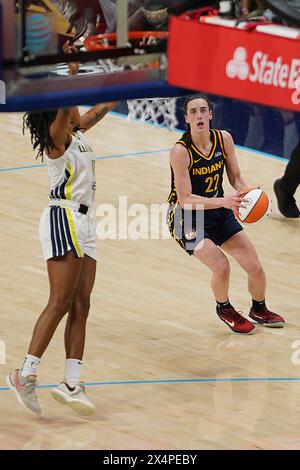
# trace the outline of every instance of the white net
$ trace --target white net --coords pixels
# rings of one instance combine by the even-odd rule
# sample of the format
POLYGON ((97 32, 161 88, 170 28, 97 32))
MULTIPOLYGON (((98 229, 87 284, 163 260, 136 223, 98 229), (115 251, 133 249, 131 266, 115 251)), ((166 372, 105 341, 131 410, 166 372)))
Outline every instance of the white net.
MULTIPOLYGON (((158 125, 163 125, 171 130, 175 129, 178 123, 176 115, 176 106, 177 98, 166 97, 166 98, 141 99, 129 100, 127 101, 128 109, 128 120, 142 122, 146 122, 158 125)), ((98 61, 98 67, 101 67, 101 73, 117 72, 125 70, 124 65, 117 64, 116 61, 108 59, 98 61)), ((131 64, 129 68, 133 70, 142 68, 144 64, 140 62, 140 57, 139 60, 136 64, 131 64)))
POLYGON ((148 122, 157 125, 162 125, 169 128, 171 130, 175 129, 178 123, 176 116, 176 98, 156 98, 152 99, 143 99, 129 100, 127 101, 129 113, 128 114, 128 120, 135 120, 141 122, 148 122))

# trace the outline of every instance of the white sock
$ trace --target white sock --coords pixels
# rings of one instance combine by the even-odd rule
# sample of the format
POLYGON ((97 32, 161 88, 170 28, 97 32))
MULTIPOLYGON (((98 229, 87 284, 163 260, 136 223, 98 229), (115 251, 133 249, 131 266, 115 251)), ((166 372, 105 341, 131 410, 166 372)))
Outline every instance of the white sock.
POLYGON ((27 377, 31 375, 37 375, 37 369, 40 363, 40 358, 37 357, 33 355, 27 354, 24 360, 23 365, 20 372, 22 377, 27 377))
POLYGON ((82 365, 82 361, 78 359, 66 359, 65 364, 65 368, 64 381, 69 385, 73 387, 74 386, 80 382, 80 370, 82 365))

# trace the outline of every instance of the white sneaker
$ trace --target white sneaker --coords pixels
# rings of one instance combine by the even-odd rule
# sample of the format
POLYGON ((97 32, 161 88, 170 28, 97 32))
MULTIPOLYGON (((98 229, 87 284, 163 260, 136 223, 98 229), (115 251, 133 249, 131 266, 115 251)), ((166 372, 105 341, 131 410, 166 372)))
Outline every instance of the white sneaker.
POLYGON ((14 391, 18 401, 28 410, 36 414, 41 414, 41 410, 38 402, 36 393, 35 388, 37 385, 36 376, 31 375, 25 378, 21 376, 19 368, 10 373, 6 378, 9 388, 14 391))
POLYGON ((55 399, 59 402, 68 406, 74 411, 79 414, 86 416, 94 413, 95 409, 94 404, 90 401, 85 392, 84 382, 81 382, 73 387, 70 387, 67 383, 63 382, 55 388, 51 390, 51 393, 54 399, 55 399))

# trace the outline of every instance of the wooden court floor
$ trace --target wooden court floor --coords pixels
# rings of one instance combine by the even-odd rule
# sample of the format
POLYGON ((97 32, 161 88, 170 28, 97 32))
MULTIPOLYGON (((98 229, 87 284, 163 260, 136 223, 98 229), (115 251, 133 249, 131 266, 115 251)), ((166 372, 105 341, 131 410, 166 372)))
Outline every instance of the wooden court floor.
MULTIPOLYGON (((173 240, 123 240, 98 240, 99 257, 98 270, 88 325, 83 377, 88 385, 87 392, 98 408, 92 418, 80 418, 51 398, 48 387, 62 380, 64 363, 63 324, 59 327, 42 361, 39 372, 39 398, 43 413, 42 417, 31 416, 19 406, 11 392, 7 390, 5 376, 10 369, 19 366, 26 352, 34 323, 47 301, 48 283, 37 232, 41 211, 47 205, 48 179, 46 168, 35 161, 28 136, 23 138, 21 131, 21 115, 2 113, 0 117, 0 213, 1 219, 0 242, 1 261, 0 276, 1 321, 0 346, 0 449, 300 449, 300 294, 299 287, 300 259, 299 220, 287 220, 280 216, 275 203, 271 217, 246 228, 260 255, 268 277, 268 306, 286 317, 288 323, 284 329, 268 329, 258 326, 254 335, 244 337, 235 335, 216 317, 214 302, 210 291, 208 270, 184 253, 173 240)), ((128 204, 160 204, 166 200, 169 189, 168 149, 178 137, 178 133, 128 122, 122 117, 111 115, 89 132, 89 139, 97 156, 106 157, 98 160, 96 166, 98 188, 95 207, 100 221, 99 204, 111 204, 118 208, 120 195, 128 197, 128 204)), ((284 162, 238 149, 240 165, 250 184, 258 184, 272 195, 272 182, 283 172, 284 162)), ((250 306, 246 277, 232 260, 230 297, 237 309, 247 312, 250 306)))

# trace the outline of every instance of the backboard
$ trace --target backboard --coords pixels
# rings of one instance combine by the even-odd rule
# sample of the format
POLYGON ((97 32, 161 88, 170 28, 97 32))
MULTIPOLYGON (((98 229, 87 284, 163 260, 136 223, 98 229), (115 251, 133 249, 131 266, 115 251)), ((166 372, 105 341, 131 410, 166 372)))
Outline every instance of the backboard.
MULTIPOLYGON (((115 4, 115 10, 110 18, 107 11, 105 16, 101 8, 96 12, 98 0, 86 0, 83 4, 85 10, 90 8, 93 14, 100 18, 100 23, 106 19, 105 27, 110 19, 116 24, 116 45, 113 49, 91 52, 81 46, 79 54, 66 56, 62 52, 62 44, 86 27, 86 21, 78 16, 76 11, 65 11, 67 5, 72 3, 59 0, 0 0, 0 6, 2 11, 3 53, 1 78, 6 86, 6 104, 1 106, 1 111, 26 111, 36 109, 54 108, 58 105, 64 106, 88 104, 96 102, 134 98, 176 96, 184 94, 184 90, 169 86, 166 81, 166 41, 158 41, 138 47, 134 44, 128 47, 127 33, 128 27, 128 0, 118 0, 109 3, 115 4), (78 75, 70 77, 67 73, 67 67, 64 63, 65 59, 70 61, 76 58, 81 64, 78 75), (155 67, 148 65, 155 60, 155 67)), ((146 2, 136 1, 129 4, 137 9, 133 13, 142 26, 149 28, 149 24, 143 26, 141 5, 146 2)))

